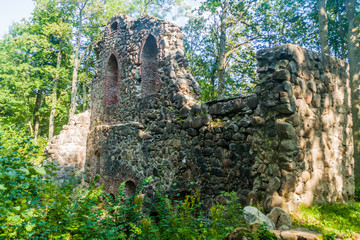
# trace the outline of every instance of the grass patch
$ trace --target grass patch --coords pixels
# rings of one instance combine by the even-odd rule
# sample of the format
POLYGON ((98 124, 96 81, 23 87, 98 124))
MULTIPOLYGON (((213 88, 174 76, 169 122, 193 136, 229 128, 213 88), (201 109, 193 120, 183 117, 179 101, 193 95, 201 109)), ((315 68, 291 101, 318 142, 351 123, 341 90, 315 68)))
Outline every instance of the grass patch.
POLYGON ((295 224, 302 227, 315 229, 324 234, 327 239, 332 239, 337 236, 344 238, 353 238, 355 233, 360 233, 360 201, 355 203, 341 204, 329 204, 309 206, 301 206, 298 212, 292 216, 295 224))

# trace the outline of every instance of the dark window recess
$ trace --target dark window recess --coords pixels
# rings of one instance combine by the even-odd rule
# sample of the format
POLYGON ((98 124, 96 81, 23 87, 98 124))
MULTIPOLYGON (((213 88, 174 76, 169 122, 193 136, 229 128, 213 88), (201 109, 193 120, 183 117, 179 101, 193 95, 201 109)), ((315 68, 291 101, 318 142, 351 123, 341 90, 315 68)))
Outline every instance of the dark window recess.
POLYGON ((116 31, 118 28, 118 24, 115 20, 115 22, 111 24, 111 31, 116 31))
POLYGON ((135 194, 136 192, 136 186, 134 182, 130 180, 128 181, 126 181, 125 186, 124 192, 127 197, 129 197, 135 194))
POLYGON ((142 97, 144 97, 156 94, 159 90, 161 86, 160 83, 158 71, 158 62, 157 60, 158 50, 155 38, 150 34, 146 40, 142 50, 141 59, 141 93, 142 97))
POLYGON ((116 59, 114 55, 113 54, 110 58, 106 68, 105 87, 105 105, 107 106, 112 105, 118 103, 119 99, 118 94, 118 64, 116 59))

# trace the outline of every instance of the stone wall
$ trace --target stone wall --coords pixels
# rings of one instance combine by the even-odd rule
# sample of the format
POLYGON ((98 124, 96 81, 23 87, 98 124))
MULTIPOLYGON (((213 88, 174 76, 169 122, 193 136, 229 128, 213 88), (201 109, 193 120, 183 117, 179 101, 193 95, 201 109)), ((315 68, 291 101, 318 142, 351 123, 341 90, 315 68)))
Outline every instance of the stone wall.
POLYGON ((195 189, 200 189, 202 198, 208 206, 223 200, 222 191, 236 191, 243 203, 261 203, 268 212, 272 207, 279 206, 291 212, 301 203, 308 204, 352 200, 354 195, 352 124, 348 77, 343 62, 335 58, 305 50, 293 44, 259 51, 257 55, 259 66, 258 71, 261 82, 252 95, 203 103, 198 100, 199 90, 196 82, 188 70, 182 40, 182 34, 179 28, 168 22, 147 16, 137 19, 120 15, 111 19, 97 50, 99 56, 97 73, 92 83, 90 96, 91 106, 90 128, 88 136, 85 171, 89 182, 98 173, 106 191, 115 194, 120 183, 126 182, 125 188, 128 193, 133 193, 147 176, 154 176, 144 191, 150 198, 159 186, 175 198, 181 198, 195 189))
POLYGON ((178 144, 180 131, 177 116, 179 109, 184 108, 188 109, 197 102, 199 90, 198 85, 188 70, 182 40, 183 36, 179 28, 168 22, 147 16, 135 20, 126 16, 120 15, 111 20, 109 26, 117 22, 118 28, 109 28, 105 31, 103 40, 98 45, 99 58, 97 74, 92 84, 90 97, 91 105, 91 125, 87 145, 88 143, 86 170, 91 180, 96 173, 101 175, 100 182, 106 183, 106 189, 115 194, 120 183, 125 181, 132 185, 138 186, 145 177, 152 175, 159 178, 162 165, 170 169, 163 172, 164 188, 169 189, 174 179, 176 164, 174 159, 179 159, 181 155, 180 146, 171 147, 178 144), (118 66, 118 75, 117 84, 119 101, 113 104, 104 104, 106 89, 104 80, 110 74, 106 71, 110 59, 116 59, 118 66))
POLYGON ((263 50, 258 52, 257 57, 259 65, 258 71, 261 82, 256 89, 256 93, 261 100, 258 107, 260 114, 265 120, 266 124, 255 132, 252 148, 256 155, 252 173, 255 178, 253 189, 250 195, 264 203, 267 210, 275 206, 280 206, 291 211, 295 210, 299 203, 308 204, 330 202, 345 202, 354 198, 354 178, 353 171, 354 167, 351 107, 349 81, 344 62, 333 57, 308 51, 296 45, 286 45, 276 48, 263 50))
POLYGON ((74 115, 67 125, 64 125, 60 133, 52 138, 45 150, 46 159, 43 163, 44 167, 51 163, 55 163, 56 167, 55 173, 58 174, 53 178, 60 184, 71 179, 75 176, 81 177, 83 175, 86 156, 86 144, 90 122, 90 112, 88 111, 74 115))

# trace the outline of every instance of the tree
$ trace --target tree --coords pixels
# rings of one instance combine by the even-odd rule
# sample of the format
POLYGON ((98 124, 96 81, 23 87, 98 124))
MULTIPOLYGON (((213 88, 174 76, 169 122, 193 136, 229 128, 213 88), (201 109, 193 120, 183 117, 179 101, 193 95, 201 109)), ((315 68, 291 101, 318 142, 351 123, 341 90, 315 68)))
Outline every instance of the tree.
POLYGON ((360 108, 360 83, 359 76, 360 78, 359 67, 359 60, 357 56, 359 52, 359 35, 358 24, 357 20, 355 16, 356 4, 356 0, 345 0, 346 12, 348 20, 348 51, 349 69, 351 88, 352 107, 353 123, 354 150, 355 167, 355 171, 356 181, 360 184, 360 108))
POLYGON ((73 63, 72 85, 71 90, 71 99, 69 113, 69 120, 71 119, 75 112, 76 106, 77 84, 78 71, 79 69, 80 61, 79 57, 81 45, 81 39, 83 32, 85 15, 86 14, 85 9, 87 5, 90 0, 86 0, 82 1, 81 0, 79 1, 75 1, 74 3, 77 10, 77 20, 75 21, 76 25, 76 38, 75 53, 73 63))
POLYGON ((158 17, 163 18, 171 12, 172 12, 172 9, 176 8, 178 12, 182 12, 186 7, 183 3, 183 1, 181 0, 132 0, 134 1, 129 1, 127 4, 127 12, 131 15, 135 17, 140 17, 138 16, 149 14, 158 17))
MULTIPOLYGON (((86 87, 88 71, 94 60, 93 53, 92 54, 93 47, 100 39, 102 33, 103 27, 105 27, 109 18, 120 11, 124 14, 126 10, 120 5, 116 5, 124 2, 120 0, 110 0, 106 1, 96 0, 68 0, 75 10, 73 22, 73 27, 75 34, 75 52, 73 60, 73 68, 71 92, 71 100, 69 114, 69 120, 75 113, 77 103, 78 81, 79 70, 84 70, 83 88, 83 92, 86 92, 86 87), (88 62, 90 58, 92 61, 88 62)), ((86 104, 86 99, 82 99, 82 102, 86 104)))
POLYGON ((331 54, 345 61, 346 61, 347 41, 347 31, 348 23, 345 8, 345 4, 343 0, 328 0, 327 4, 328 14, 328 25, 329 29, 328 33, 329 37, 329 49, 331 54))
POLYGON ((48 136, 50 140, 53 136, 54 132, 56 109, 57 101, 57 94, 60 75, 62 71, 61 67, 63 52, 67 50, 67 54, 69 54, 69 50, 71 35, 71 26, 69 22, 71 18, 71 10, 64 2, 57 0, 36 0, 36 7, 33 13, 33 18, 37 23, 42 25, 41 31, 51 44, 51 48, 56 55, 56 65, 53 70, 53 83, 51 97, 51 109, 49 117, 49 132, 48 136))
POLYGON ((329 38, 328 31, 328 25, 327 21, 328 21, 326 10, 326 8, 327 0, 318 0, 318 8, 319 26, 320 38, 321 48, 321 52, 323 53, 330 54, 328 39, 329 38))
MULTIPOLYGON (((204 100, 213 99, 233 95, 231 85, 235 84, 238 85, 242 83, 236 79, 234 75, 233 68, 240 70, 238 63, 241 62, 242 51, 251 53, 250 42, 256 38, 256 25, 251 21, 252 17, 249 9, 254 8, 252 1, 216 0, 208 0, 203 3, 196 12, 196 16, 192 17, 185 29, 186 38, 185 43, 190 61, 190 68, 202 87, 206 90, 203 95, 204 100)), ((254 77, 254 72, 249 71, 249 75, 253 75, 250 78, 254 77)), ((247 81, 245 74, 243 81, 247 81)))
POLYGON ((320 49, 318 46, 318 33, 313 11, 315 3, 310 0, 264 0, 258 2, 258 8, 256 9, 256 13, 254 17, 255 21, 259 23, 259 34, 260 38, 256 41, 256 48, 273 47, 288 43, 297 44, 307 48, 316 50, 320 49))

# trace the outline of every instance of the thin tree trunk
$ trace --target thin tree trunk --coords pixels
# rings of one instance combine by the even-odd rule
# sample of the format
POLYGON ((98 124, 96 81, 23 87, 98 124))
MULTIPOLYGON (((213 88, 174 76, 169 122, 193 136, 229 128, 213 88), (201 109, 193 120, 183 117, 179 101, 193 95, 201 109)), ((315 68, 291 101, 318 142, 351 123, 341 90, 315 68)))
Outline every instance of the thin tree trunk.
POLYGON ((41 107, 42 95, 42 91, 41 93, 40 89, 36 95, 36 99, 35 106, 33 114, 33 118, 34 134, 34 140, 36 143, 38 135, 39 131, 39 111, 41 107))
POLYGON ((57 88, 59 77, 59 73, 61 64, 62 56, 61 52, 62 48, 62 41, 60 38, 59 47, 59 51, 57 55, 57 59, 56 74, 54 78, 53 93, 52 99, 52 103, 50 115, 49 120, 49 138, 50 140, 53 136, 54 132, 54 126, 56 109, 57 97, 57 88))
POLYGON ((339 22, 339 30, 340 42, 340 52, 341 58, 344 62, 346 59, 345 48, 346 42, 345 38, 341 36, 343 36, 344 36, 343 27, 343 22, 342 17, 340 11, 341 7, 339 1, 336 1, 337 7, 338 10, 337 15, 339 22))
POLYGON ((321 52, 323 53, 330 54, 328 40, 328 27, 326 10, 326 6, 327 0, 318 0, 318 10, 319 26, 320 36, 321 52))
POLYGON ((90 65, 89 60, 92 50, 92 46, 91 45, 88 51, 88 55, 86 60, 85 73, 85 77, 84 81, 82 85, 83 89, 83 111, 86 111, 87 105, 87 76, 89 69, 90 65))
POLYGON ((353 127, 354 149, 355 171, 355 178, 357 183, 360 183, 360 111, 359 113, 360 105, 360 95, 359 66, 358 60, 356 54, 359 49, 358 35, 359 33, 358 29, 358 25, 355 18, 355 8, 356 0, 346 0, 345 2, 347 18, 348 18, 348 53, 349 67, 350 79, 352 94, 351 92, 352 103, 353 127))
POLYGON ((32 136, 34 131, 33 130, 32 124, 30 119, 28 123, 30 131, 30 135, 32 136))
POLYGON ((229 0, 225 0, 220 18, 220 34, 219 55, 219 76, 219 80, 218 85, 219 83, 218 90, 218 99, 224 98, 225 96, 225 74, 226 60, 225 56, 226 52, 226 41, 227 39, 226 34, 226 30, 227 26, 226 25, 226 21, 228 10, 229 4, 229 0))
POLYGON ((72 83, 71 100, 69 114, 69 121, 73 116, 75 112, 76 106, 77 85, 77 81, 79 65, 80 63, 79 56, 81 41, 81 37, 83 28, 82 23, 82 17, 83 11, 82 13, 83 8, 80 9, 79 18, 79 26, 77 34, 76 45, 76 49, 74 59, 74 66, 72 78, 72 83))
POLYGON ((85 79, 82 85, 83 87, 83 112, 86 111, 87 103, 87 91, 86 86, 86 82, 85 79))

